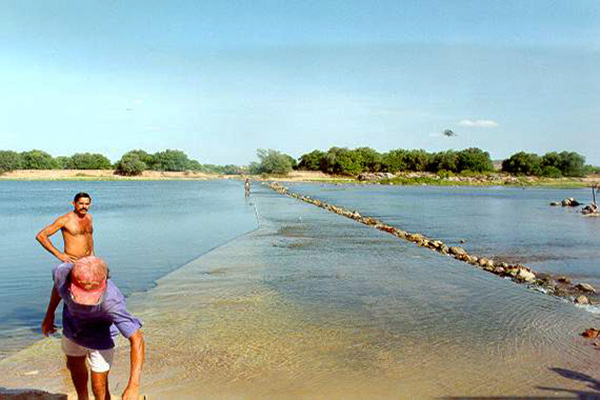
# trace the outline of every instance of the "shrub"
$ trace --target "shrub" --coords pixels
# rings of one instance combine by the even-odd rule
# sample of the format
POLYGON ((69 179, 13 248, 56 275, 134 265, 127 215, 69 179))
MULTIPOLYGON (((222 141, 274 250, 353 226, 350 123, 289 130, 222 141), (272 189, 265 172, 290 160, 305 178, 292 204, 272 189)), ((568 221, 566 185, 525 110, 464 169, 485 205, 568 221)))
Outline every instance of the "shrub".
POLYGON ((272 174, 287 175, 292 169, 292 157, 288 155, 272 149, 267 150, 263 149, 257 149, 257 157, 259 158, 259 162, 255 162, 251 163, 250 168, 251 173, 256 174, 272 174))
POLYGON ((489 153, 477 148, 468 148, 457 152, 457 171, 461 172, 464 170, 469 170, 475 172, 486 172, 493 171, 493 163, 490 157, 489 153))
POLYGON ((458 156, 456 152, 452 150, 447 151, 439 152, 432 155, 429 163, 427 169, 432 172, 445 171, 449 171, 456 172, 457 168, 458 156))
POLYGON ((560 170, 556 167, 552 166, 544 166, 542 169, 541 174, 543 177, 552 178, 561 178, 562 174, 560 170))
POLYGON ((143 171, 147 169, 147 165, 142 161, 140 159, 139 155, 132 152, 128 152, 116 163, 116 173, 120 175, 131 176, 135 176, 142 175, 143 171))
POLYGON ((183 151, 177 150, 168 150, 170 149, 164 151, 155 153, 152 157, 151 169, 161 171, 185 171, 189 164, 189 160, 187 156, 183 151))
POLYGON ((319 171, 321 164, 321 162, 325 155, 325 153, 319 150, 315 150, 309 153, 304 154, 300 157, 300 161, 298 165, 298 169, 302 170, 315 171, 319 171))
POLYGON ((43 151, 39 150, 33 150, 21 153, 22 169, 43 170, 54 169, 58 169, 59 165, 57 161, 53 159, 51 155, 43 151))
POLYGON ((540 158, 537 154, 522 152, 518 152, 502 162, 502 171, 517 175, 541 175, 542 173, 540 158))
POLYGON ((103 155, 99 154, 85 153, 77 153, 70 157, 67 162, 67 169, 82 169, 86 170, 97 169, 111 169, 112 165, 109 159, 103 155))
POLYGON ((0 153, 0 173, 9 172, 15 170, 20 169, 22 164, 21 157, 19 153, 12 151, 2 150, 0 153))

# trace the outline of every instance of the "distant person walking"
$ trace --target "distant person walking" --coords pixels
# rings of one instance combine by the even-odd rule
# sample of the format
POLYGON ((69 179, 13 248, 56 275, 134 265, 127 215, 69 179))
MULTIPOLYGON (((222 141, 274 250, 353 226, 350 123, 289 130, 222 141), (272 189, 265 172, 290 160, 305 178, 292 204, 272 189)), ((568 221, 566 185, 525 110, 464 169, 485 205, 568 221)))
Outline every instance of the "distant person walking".
POLYGON ((245 197, 249 197, 250 195, 250 181, 247 177, 247 179, 245 179, 244 186, 245 197))
POLYGON ((73 211, 59 217, 51 224, 42 229, 36 236, 37 241, 50 253, 63 262, 73 262, 80 258, 92 255, 94 254, 93 231, 93 220, 91 214, 88 213, 91 205, 91 198, 89 194, 81 192, 76 194, 72 203, 74 207, 73 211), (56 233, 60 229, 62 234, 64 243, 62 252, 53 245, 49 237, 56 233))
POLYGON ((88 385, 89 373, 86 360, 91 370, 91 387, 96 400, 107 400, 111 398, 109 391, 108 378, 114 355, 114 338, 120 333, 130 341, 130 374, 128 383, 122 395, 123 400, 138 400, 141 373, 145 352, 144 340, 140 329, 142 325, 141 321, 129 314, 126 308, 125 299, 121 292, 108 277, 108 268, 102 260, 92 255, 77 260, 74 264, 66 261, 53 269, 54 284, 45 317, 42 323, 42 332, 46 336, 57 331, 54 324, 55 312, 61 300, 64 304, 62 317, 63 325, 62 349, 66 356, 66 362, 79 400, 89 400, 88 385))

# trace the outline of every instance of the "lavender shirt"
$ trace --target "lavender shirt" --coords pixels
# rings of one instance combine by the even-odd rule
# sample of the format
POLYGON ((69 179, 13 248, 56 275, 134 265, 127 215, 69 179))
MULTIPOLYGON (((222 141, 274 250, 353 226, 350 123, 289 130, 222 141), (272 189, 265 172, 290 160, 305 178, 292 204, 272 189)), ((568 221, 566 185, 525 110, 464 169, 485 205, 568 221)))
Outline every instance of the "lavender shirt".
POLYGON ((127 312, 124 296, 112 281, 108 278, 106 291, 100 304, 92 306, 81 305, 74 302, 71 298, 69 289, 70 281, 70 273, 73 263, 63 263, 53 269, 53 277, 55 286, 64 303, 63 310, 63 335, 79 345, 92 349, 103 350, 111 348, 115 346, 113 339, 120 333, 127 338, 134 334, 142 326, 142 322, 127 312))

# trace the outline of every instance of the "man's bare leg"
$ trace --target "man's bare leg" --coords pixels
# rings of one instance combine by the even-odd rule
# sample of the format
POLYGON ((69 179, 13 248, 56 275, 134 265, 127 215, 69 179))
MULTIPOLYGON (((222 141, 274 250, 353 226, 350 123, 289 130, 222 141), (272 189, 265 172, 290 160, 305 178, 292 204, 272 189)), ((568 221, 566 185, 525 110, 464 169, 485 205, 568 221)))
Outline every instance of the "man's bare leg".
POLYGON ((91 374, 92 386, 92 390, 96 400, 109 400, 111 399, 109 391, 108 382, 108 377, 109 371, 101 373, 92 371, 91 374))
POLYGON ((78 357, 71 356, 67 356, 67 368, 69 369, 74 386, 78 396, 78 400, 89 400, 88 387, 88 370, 86 364, 86 356, 78 357))

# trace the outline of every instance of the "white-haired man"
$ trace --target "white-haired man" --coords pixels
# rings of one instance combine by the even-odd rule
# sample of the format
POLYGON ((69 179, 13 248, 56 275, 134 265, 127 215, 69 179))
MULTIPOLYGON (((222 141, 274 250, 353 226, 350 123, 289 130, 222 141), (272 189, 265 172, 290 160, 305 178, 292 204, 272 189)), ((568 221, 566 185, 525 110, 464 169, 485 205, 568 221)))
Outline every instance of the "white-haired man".
POLYGON ((145 351, 144 339, 140 330, 142 322, 127 312, 124 296, 109 278, 107 266, 101 259, 94 256, 90 256, 79 259, 74 263, 63 263, 53 269, 54 284, 46 315, 42 324, 42 331, 45 336, 57 331, 54 324, 55 312, 61 300, 64 302, 63 311, 63 330, 62 347, 67 359, 67 365, 79 400, 89 399, 88 386, 89 373, 86 360, 91 370, 92 391, 96 400, 110 400, 108 376, 112 363, 114 351, 114 338, 120 333, 129 340, 131 348, 129 382, 123 393, 123 399, 132 400, 138 398, 140 380, 145 351))

